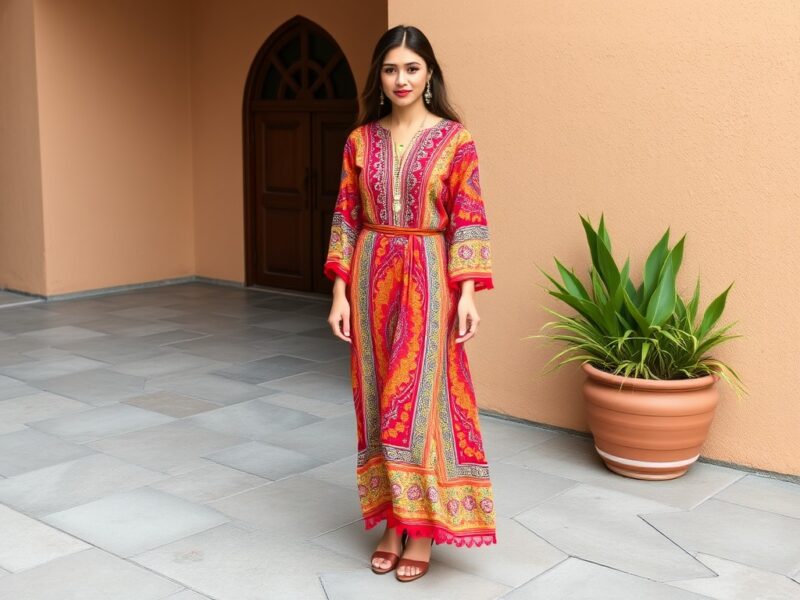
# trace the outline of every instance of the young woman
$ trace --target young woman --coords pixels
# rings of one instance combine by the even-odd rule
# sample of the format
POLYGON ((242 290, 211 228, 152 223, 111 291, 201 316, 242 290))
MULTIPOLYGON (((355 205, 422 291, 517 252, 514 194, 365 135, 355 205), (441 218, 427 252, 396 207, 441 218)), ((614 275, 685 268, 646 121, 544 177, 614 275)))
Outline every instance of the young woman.
POLYGON ((386 519, 386 529, 372 558, 372 571, 383 574, 397 568, 396 578, 407 582, 427 572, 433 542, 469 546, 496 543, 493 495, 464 343, 476 335, 479 319, 474 297, 477 291, 493 288, 488 227, 481 194, 475 143, 448 101, 443 74, 427 38, 414 26, 397 26, 387 31, 378 41, 361 101, 361 115, 345 144, 342 175, 324 272, 335 283, 329 321, 335 336, 351 344, 351 375, 357 424, 357 485, 366 530, 386 519))

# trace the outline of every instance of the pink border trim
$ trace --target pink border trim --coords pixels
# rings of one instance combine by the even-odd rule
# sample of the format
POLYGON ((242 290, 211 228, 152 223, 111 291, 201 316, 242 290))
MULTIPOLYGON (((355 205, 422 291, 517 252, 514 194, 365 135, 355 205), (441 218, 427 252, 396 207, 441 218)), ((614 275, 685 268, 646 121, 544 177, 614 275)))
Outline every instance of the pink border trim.
POLYGON ((364 519, 365 529, 368 530, 374 527, 382 521, 387 520, 389 528, 395 528, 400 535, 405 529, 410 537, 431 537, 436 544, 453 544, 458 547, 469 547, 496 544, 496 533, 473 535, 457 535, 438 525, 424 525, 405 523, 396 517, 392 511, 392 506, 388 506, 377 513, 364 519))

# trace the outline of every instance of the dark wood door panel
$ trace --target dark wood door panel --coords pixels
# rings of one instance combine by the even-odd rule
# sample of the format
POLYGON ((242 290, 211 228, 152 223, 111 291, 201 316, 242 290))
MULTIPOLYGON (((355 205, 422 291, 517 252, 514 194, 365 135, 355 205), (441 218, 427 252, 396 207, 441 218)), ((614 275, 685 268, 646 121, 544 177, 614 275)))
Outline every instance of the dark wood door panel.
POLYGON ((310 115, 306 113, 270 113, 258 113, 253 120, 255 129, 253 138, 255 145, 254 161, 256 206, 255 238, 256 242, 256 284, 309 291, 312 278, 307 266, 311 257, 310 166, 310 115))

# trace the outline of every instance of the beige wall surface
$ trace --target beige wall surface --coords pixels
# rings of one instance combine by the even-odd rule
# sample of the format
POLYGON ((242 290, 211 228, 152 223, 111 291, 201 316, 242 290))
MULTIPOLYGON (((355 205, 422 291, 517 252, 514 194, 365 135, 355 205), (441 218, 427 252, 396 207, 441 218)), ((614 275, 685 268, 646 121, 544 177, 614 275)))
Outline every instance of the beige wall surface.
POLYGON ((305 0, 280 3, 269 3, 257 0, 222 3, 215 0, 196 0, 192 5, 192 127, 194 159, 195 227, 197 273, 207 277, 243 282, 245 277, 242 122, 243 93, 248 73, 257 52, 272 32, 285 22, 299 14, 313 21, 330 33, 339 44, 347 58, 356 80, 357 88, 361 89, 374 45, 386 28, 386 3, 378 2, 305 0))
POLYGON ((48 295, 191 275, 194 271, 188 28, 186 1, 96 0, 39 0, 35 2, 36 42, 47 267, 47 291, 48 295))
POLYGON ((0 0, 0 111, 0 288, 18 289, 41 295, 45 292, 45 271, 40 156, 37 102, 33 0, 0 0))
POLYGON ((475 137, 492 240, 496 289, 477 297, 482 328, 468 349, 480 406, 496 411, 578 430, 587 430, 580 390, 583 377, 574 363, 543 377, 543 366, 559 347, 521 337, 535 333, 551 317, 540 306, 564 309, 540 287, 549 284, 535 265, 554 273, 554 255, 586 280, 589 258, 579 213, 590 217, 595 226, 604 211, 619 264, 629 255, 636 284, 647 253, 669 225, 672 244, 687 233, 680 291, 690 296, 699 273, 703 307, 735 280, 722 322, 738 321, 735 331, 745 336, 720 347, 716 355, 739 371, 751 393, 740 403, 726 385, 703 453, 705 457, 785 473, 800 474, 800 405, 795 394, 800 235, 800 2, 677 1, 669 3, 502 0, 496 3, 389 0, 389 25, 412 24, 423 30, 432 42, 453 95, 475 137))

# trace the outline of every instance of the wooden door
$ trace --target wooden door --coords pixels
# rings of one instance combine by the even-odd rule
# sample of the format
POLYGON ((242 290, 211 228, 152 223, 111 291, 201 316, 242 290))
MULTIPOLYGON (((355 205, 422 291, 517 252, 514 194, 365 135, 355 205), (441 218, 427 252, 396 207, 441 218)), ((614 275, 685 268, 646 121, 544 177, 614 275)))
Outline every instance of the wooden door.
POLYGON ((328 246, 332 216, 338 192, 345 140, 355 121, 358 108, 356 86, 346 58, 333 38, 316 24, 297 15, 275 31, 258 52, 248 76, 243 107, 245 187, 245 259, 246 285, 260 285, 315 292, 330 292, 333 284, 323 276, 323 268, 328 246))
POLYGON ((343 147, 352 123, 352 115, 331 113, 291 113, 268 112, 256 114, 253 120, 255 204, 254 219, 254 284, 298 290, 323 292, 330 291, 332 283, 324 277, 322 269, 327 253, 331 223, 340 181, 343 147))

